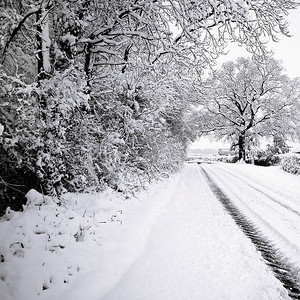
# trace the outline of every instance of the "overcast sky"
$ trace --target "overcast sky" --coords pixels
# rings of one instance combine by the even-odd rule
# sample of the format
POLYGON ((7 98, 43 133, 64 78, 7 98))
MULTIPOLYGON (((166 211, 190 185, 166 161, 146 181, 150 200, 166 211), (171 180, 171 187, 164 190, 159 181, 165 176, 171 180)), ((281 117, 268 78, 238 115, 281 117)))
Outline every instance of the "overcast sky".
POLYGON ((275 53, 275 57, 282 60, 287 72, 290 77, 300 77, 300 8, 296 9, 289 15, 288 19, 290 23, 290 32, 293 36, 289 38, 287 37, 283 37, 280 42, 272 45, 272 49, 273 49, 275 53))
MULTIPOLYGON (((291 78, 296 77, 300 77, 300 8, 296 9, 298 10, 293 10, 288 17, 288 21, 291 23, 289 27, 292 37, 281 37, 281 40, 277 43, 270 43, 270 50, 274 51, 274 58, 282 60, 282 61, 287 73, 291 78)), ((251 56, 245 50, 235 45, 233 46, 229 46, 229 49, 231 49, 227 55, 222 57, 219 59, 220 63, 227 61, 234 60, 240 56, 251 56)), ((223 148, 228 145, 225 143, 213 141, 213 139, 201 138, 202 139, 192 144, 190 148, 223 148)))

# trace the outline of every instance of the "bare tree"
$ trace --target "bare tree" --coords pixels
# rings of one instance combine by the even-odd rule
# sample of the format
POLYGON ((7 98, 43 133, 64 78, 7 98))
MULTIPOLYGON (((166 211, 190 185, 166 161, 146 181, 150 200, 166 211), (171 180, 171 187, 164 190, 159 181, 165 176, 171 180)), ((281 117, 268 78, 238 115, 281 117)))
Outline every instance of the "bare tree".
POLYGON ((262 64, 249 58, 238 58, 236 62, 226 62, 222 67, 215 75, 206 82, 206 86, 203 90, 202 100, 203 100, 201 127, 202 132, 215 132, 216 136, 221 137, 226 137, 235 142, 239 150, 239 160, 245 160, 246 139, 253 141, 253 138, 260 136, 271 136, 280 134, 285 135, 292 134, 293 125, 292 123, 295 112, 294 108, 297 102, 298 90, 296 81, 290 80, 283 72, 283 68, 280 62, 272 58, 267 58, 262 64))

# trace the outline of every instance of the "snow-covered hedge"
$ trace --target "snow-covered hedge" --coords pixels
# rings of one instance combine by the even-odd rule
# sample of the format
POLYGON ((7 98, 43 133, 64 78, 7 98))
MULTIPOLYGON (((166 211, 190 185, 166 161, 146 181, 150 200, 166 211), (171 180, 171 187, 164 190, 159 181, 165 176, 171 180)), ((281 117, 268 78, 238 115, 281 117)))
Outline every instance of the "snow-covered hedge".
POLYGON ((218 161, 229 163, 233 163, 237 162, 238 158, 235 156, 231 155, 228 155, 224 156, 219 156, 215 159, 218 161))
POLYGON ((215 161, 229 163, 235 163, 237 161, 237 157, 232 155, 228 155, 220 156, 222 155, 218 155, 216 156, 207 156, 207 157, 203 159, 209 161, 215 161))
POLYGON ((300 174, 300 155, 298 154, 288 154, 290 155, 286 155, 282 156, 281 163, 282 169, 290 173, 295 174, 300 174))
POLYGON ((128 90, 125 78, 113 77, 107 80, 107 86, 117 85, 116 89, 101 94, 101 85, 96 87, 97 93, 87 93, 87 83, 84 72, 78 67, 71 66, 63 71, 54 71, 51 77, 40 80, 39 84, 27 84, 20 79, 16 84, 4 71, 0 77, 0 91, 5 94, 6 102, 0 104, 0 111, 5 111, 0 116, 0 163, 2 170, 0 186, 6 188, 5 195, 0 193, 0 197, 7 197, 0 204, 0 216, 8 206, 16 210, 11 204, 19 196, 23 200, 23 196, 31 187, 50 195, 60 195, 65 192, 74 192, 91 190, 99 191, 109 187, 122 192, 134 192, 144 186, 147 182, 164 177, 177 170, 181 165, 185 156, 186 138, 183 119, 184 107, 180 107, 181 99, 176 95, 170 96, 168 102, 165 95, 161 96, 148 82, 144 82, 144 89, 128 90), (26 177, 27 172, 37 185, 24 183, 19 177, 26 177), (18 187, 24 186, 25 192, 18 187))
POLYGON ((212 161, 220 162, 231 163, 236 163, 238 160, 237 156, 229 155, 223 155, 225 156, 217 155, 201 155, 193 157, 189 157, 186 159, 190 161, 193 160, 199 160, 211 162, 212 161))

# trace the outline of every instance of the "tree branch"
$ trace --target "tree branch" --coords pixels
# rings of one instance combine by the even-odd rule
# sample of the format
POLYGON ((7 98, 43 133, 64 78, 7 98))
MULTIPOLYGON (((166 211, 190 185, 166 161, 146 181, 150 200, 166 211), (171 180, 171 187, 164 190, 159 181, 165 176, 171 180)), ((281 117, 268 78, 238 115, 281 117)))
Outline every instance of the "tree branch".
POLYGON ((29 17, 35 14, 41 10, 41 8, 37 8, 28 12, 19 23, 14 29, 9 39, 6 43, 2 54, 3 57, 2 62, 3 63, 5 59, 5 55, 10 44, 18 32, 29 17))

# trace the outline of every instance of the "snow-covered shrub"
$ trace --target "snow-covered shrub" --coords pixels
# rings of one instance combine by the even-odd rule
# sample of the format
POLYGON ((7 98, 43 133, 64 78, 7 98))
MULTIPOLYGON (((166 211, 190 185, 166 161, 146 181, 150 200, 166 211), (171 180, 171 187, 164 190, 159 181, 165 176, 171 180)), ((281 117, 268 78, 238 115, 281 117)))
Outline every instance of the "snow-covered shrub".
POLYGON ((41 80, 39 84, 26 85, 21 79, 17 81, 8 76, 2 78, 5 83, 2 87, 5 100, 2 106, 1 124, 5 126, 1 139, 1 150, 4 154, 5 160, 9 160, 10 164, 27 172, 29 170, 38 176, 45 192, 53 191, 53 187, 57 188, 75 178, 78 170, 74 171, 73 166, 77 169, 83 167, 82 160, 82 151, 88 153, 88 149, 82 150, 85 141, 83 116, 88 107, 88 96, 85 92, 86 83, 83 74, 73 67, 63 72, 56 72, 48 79, 41 80))
POLYGON ((32 141, 32 136, 36 130, 36 115, 38 108, 36 95, 31 93, 35 85, 27 85, 23 76, 11 76, 0 64, 0 121, 2 128, 0 138, 0 164, 1 168, 0 181, 0 214, 3 214, 7 206, 9 206, 14 209, 21 209, 24 202, 24 196, 28 190, 29 186, 33 188, 39 189, 39 181, 35 173, 32 171, 31 164, 26 164, 26 157, 31 157, 32 153, 28 147, 32 141))
POLYGON ((130 96, 123 92, 122 93, 112 94, 104 96, 94 96, 93 100, 95 104, 94 125, 91 136, 98 141, 92 144, 90 148, 97 173, 102 182, 115 189, 125 191, 131 191, 143 187, 145 183, 163 176, 168 176, 169 173, 177 169, 183 160, 185 150, 183 145, 177 138, 175 133, 172 134, 172 128, 166 120, 164 107, 158 107, 152 100, 145 97, 135 96, 130 96))
POLYGON ((88 143, 85 128, 85 118, 86 112, 89 108, 89 97, 86 91, 86 82, 84 74, 74 66, 62 72, 56 72, 48 79, 42 81, 38 90, 40 101, 40 109, 37 117, 38 125, 38 134, 31 146, 35 153, 35 169, 49 192, 54 186, 57 191, 72 181, 80 180, 77 177, 81 178, 82 174, 86 167, 84 157, 89 150, 85 147, 88 143))
POLYGON ((268 143, 267 148, 264 152, 264 150, 259 150, 256 155, 255 164, 263 166, 279 165, 281 160, 281 154, 288 153, 290 148, 286 143, 285 139, 279 136, 274 136, 273 138, 273 142, 270 146, 268 143))
POLYGON ((283 170, 293 174, 300 174, 300 155, 298 154, 290 154, 282 156, 281 163, 281 164, 283 170))
POLYGON ((226 155, 224 156, 218 156, 216 157, 216 161, 219 161, 229 163, 233 163, 237 162, 238 158, 236 156, 232 155, 226 155))
POLYGON ((276 153, 272 153, 268 151, 266 151, 260 150, 257 154, 255 158, 255 164, 261 166, 267 166, 276 165, 280 164, 280 155, 279 155, 276 153))

